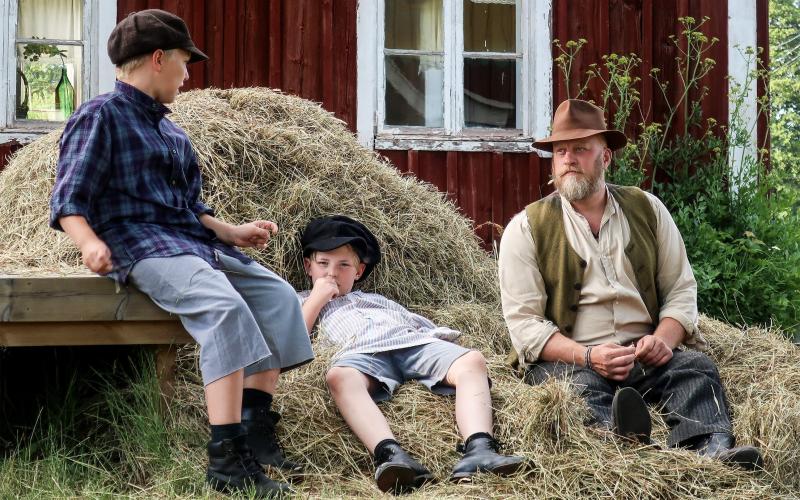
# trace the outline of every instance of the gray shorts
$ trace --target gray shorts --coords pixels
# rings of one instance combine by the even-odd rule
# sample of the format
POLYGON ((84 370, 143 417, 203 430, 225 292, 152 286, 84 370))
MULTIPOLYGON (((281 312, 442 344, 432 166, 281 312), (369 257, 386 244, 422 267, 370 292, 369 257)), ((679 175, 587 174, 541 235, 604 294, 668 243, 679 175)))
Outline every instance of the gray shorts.
POLYGON ((134 265, 129 275, 131 282, 163 309, 179 316, 184 327, 200 346, 200 368, 205 385, 243 368, 246 376, 269 369, 287 370, 313 360, 311 344, 294 289, 278 275, 255 262, 244 264, 232 257, 217 252, 219 270, 213 268, 202 258, 192 255, 143 259, 134 265))
POLYGON ((366 375, 373 377, 380 383, 380 387, 371 393, 372 399, 377 402, 389 400, 397 388, 406 381, 416 380, 435 393, 445 395, 453 395, 456 388, 442 384, 452 364, 459 358, 472 350, 450 342, 436 339, 432 343, 378 353, 346 355, 334 361, 332 367, 351 367, 366 375))

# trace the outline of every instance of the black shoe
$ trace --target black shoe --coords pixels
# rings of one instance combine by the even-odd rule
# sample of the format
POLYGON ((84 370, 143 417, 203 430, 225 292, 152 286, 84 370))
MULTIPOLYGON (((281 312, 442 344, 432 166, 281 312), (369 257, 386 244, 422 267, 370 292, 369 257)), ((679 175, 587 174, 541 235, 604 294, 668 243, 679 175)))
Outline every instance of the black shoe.
POLYGON ((244 493, 255 494, 256 498, 283 498, 293 492, 287 483, 274 481, 266 476, 263 470, 253 457, 252 452, 245 442, 245 436, 243 435, 235 438, 209 442, 208 447, 209 462, 206 479, 210 486, 217 491, 228 493, 244 493))
POLYGON ((283 449, 277 437, 276 426, 280 418, 279 414, 264 407, 248 408, 243 406, 241 424, 246 433, 247 444, 252 449, 255 459, 263 466, 269 466, 276 467, 290 474, 300 474, 304 471, 301 465, 286 459, 283 449))
POLYGON ((515 473, 522 467, 525 461, 523 457, 503 455, 499 454, 500 443, 487 433, 479 433, 468 438, 464 445, 459 444, 456 449, 464 454, 462 458, 454 467, 450 479, 454 481, 466 480, 478 472, 490 472, 503 476, 515 473))
POLYGON ((376 466, 375 480, 379 489, 384 492, 391 491, 398 493, 405 492, 420 487, 425 483, 433 479, 433 476, 428 469, 410 456, 399 444, 393 443, 383 445, 374 459, 376 466))
POLYGON ((629 386, 618 390, 613 399, 611 408, 612 412, 612 429, 614 433, 622 437, 633 440, 646 445, 652 444, 650 437, 652 428, 652 424, 648 408, 639 392, 629 386))
POLYGON ((690 446, 689 449, 696 451, 699 455, 717 459, 727 464, 738 466, 744 469, 751 470, 758 468, 763 468, 763 459, 758 448, 751 446, 745 446, 735 447, 735 437, 729 433, 721 432, 714 432, 703 437, 690 446))

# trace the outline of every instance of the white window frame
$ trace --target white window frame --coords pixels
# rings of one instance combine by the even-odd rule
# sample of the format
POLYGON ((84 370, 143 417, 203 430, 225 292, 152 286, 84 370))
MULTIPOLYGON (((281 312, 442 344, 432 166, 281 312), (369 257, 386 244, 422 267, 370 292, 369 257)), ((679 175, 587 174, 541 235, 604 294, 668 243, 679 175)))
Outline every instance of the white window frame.
POLYGON ((406 150, 538 152, 541 157, 550 154, 532 147, 532 138, 547 136, 552 114, 552 45, 551 22, 552 0, 517 0, 517 21, 519 28, 522 65, 517 100, 518 109, 521 114, 522 129, 463 128, 463 9, 458 8, 463 0, 443 0, 444 38, 444 90, 451 93, 444 96, 444 128, 406 127, 384 126, 385 86, 384 57, 384 12, 385 0, 359 0, 357 24, 357 130, 360 143, 369 148, 406 150))
MULTIPOLYGON (((0 62, 0 80, 0 144, 15 141, 23 144, 34 140, 41 135, 63 126, 63 122, 54 122, 17 120, 15 114, 17 60, 16 56, 18 0, 0 0, 0 62)), ((115 69, 107 55, 106 42, 111 31, 116 24, 117 2, 109 0, 83 0, 83 21, 82 44, 83 48, 82 89, 82 101, 84 102, 99 94, 113 90, 115 79, 115 69)), ((63 41, 68 45, 76 45, 75 41, 63 41)))

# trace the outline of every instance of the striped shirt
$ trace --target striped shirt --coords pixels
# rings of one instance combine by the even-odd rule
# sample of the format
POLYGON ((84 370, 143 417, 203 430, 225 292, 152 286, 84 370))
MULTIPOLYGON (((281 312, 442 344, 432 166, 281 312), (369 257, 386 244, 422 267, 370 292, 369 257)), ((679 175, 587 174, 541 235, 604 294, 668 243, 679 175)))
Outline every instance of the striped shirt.
MULTIPOLYGON (((439 327, 425 317, 411 312, 395 302, 381 295, 359 291, 353 291, 343 296, 334 298, 324 306, 320 312, 318 320, 320 340, 333 345, 338 350, 333 358, 338 358, 351 354, 370 354, 389 351, 426 344, 440 340, 455 341, 462 333, 446 327, 439 327)), ((310 290, 297 293, 302 304, 308 298, 310 290)))
POLYGON ((114 268, 109 275, 124 283, 130 269, 137 261, 146 257, 166 257, 192 253, 217 268, 214 249, 248 264, 252 260, 234 248, 219 241, 213 231, 204 227, 198 218, 204 214, 213 215, 213 211, 199 200, 201 189, 201 174, 193 148, 186 133, 166 117, 169 109, 132 85, 117 80, 114 92, 99 96, 83 104, 69 119, 62 135, 55 183, 50 203, 50 227, 60 230, 59 218, 72 215, 83 216, 97 235, 110 249, 114 268))

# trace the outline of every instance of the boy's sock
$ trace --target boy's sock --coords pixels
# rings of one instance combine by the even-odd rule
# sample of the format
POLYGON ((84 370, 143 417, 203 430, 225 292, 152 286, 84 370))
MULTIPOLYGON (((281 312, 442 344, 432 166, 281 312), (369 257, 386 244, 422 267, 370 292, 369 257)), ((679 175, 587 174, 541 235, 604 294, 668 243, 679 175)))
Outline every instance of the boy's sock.
POLYGON ((478 438, 482 438, 493 439, 493 437, 490 433, 482 432, 476 432, 466 438, 464 442, 464 447, 466 448, 472 440, 478 438))
POLYGON ((233 424, 210 425, 211 431, 211 441, 216 442, 226 439, 232 439, 238 436, 245 434, 245 432, 240 423, 231 423, 233 424))
POLYGON ((262 407, 266 407, 268 411, 270 409, 273 398, 272 394, 260 390, 249 388, 245 388, 243 391, 243 399, 242 403, 243 407, 251 408, 262 407))
POLYGON ((394 439, 389 438, 381 441, 377 444, 374 450, 373 456, 375 457, 376 465, 380 465, 381 462, 385 461, 385 458, 381 459, 387 455, 383 451, 386 446, 394 444, 395 445, 400 446, 398 442, 394 439))

